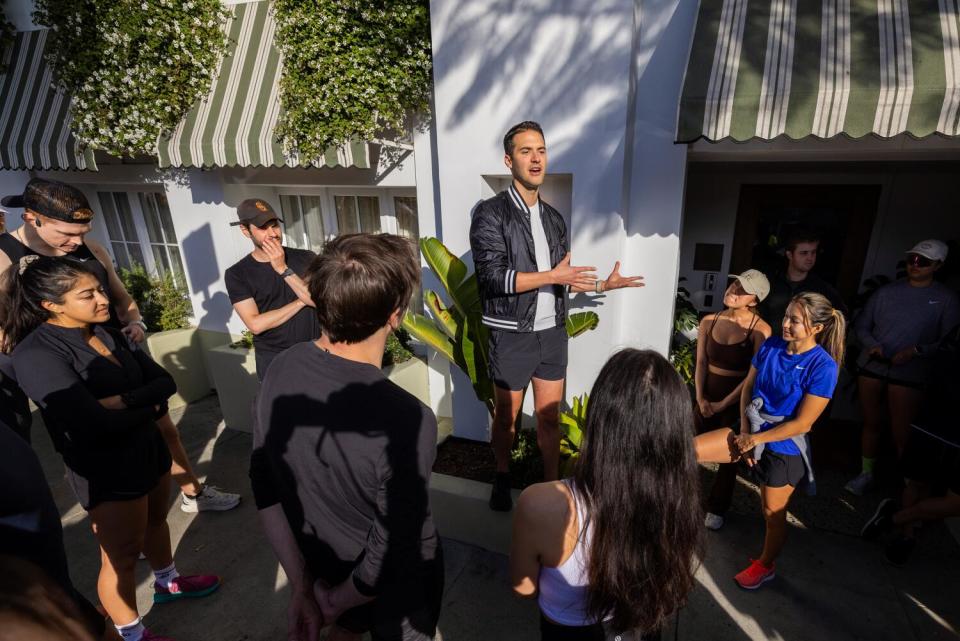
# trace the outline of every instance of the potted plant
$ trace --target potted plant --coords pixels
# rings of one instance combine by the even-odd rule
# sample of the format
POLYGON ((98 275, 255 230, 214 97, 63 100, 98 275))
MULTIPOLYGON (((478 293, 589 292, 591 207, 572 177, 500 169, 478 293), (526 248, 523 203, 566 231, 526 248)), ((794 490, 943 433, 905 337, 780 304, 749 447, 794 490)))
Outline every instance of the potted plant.
POLYGON ((140 265, 136 265, 131 269, 119 269, 119 275, 127 291, 136 301, 142 317, 149 330, 143 345, 153 358, 172 375, 177 384, 177 394, 170 398, 170 407, 176 407, 192 402, 209 394, 211 388, 196 328, 190 326, 192 311, 189 298, 183 288, 177 285, 171 273, 162 275, 150 274, 140 265))

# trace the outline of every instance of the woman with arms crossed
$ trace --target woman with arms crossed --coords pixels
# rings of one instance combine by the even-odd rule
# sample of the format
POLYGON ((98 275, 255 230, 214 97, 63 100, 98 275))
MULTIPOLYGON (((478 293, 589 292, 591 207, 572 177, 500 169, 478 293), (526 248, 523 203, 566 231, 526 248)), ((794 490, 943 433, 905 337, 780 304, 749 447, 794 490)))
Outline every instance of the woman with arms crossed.
POLYGON ((839 366, 844 357, 845 319, 823 295, 807 292, 799 294, 792 299, 783 320, 782 335, 766 340, 754 358, 741 394, 741 415, 738 434, 727 428, 701 435, 696 439, 698 456, 701 461, 747 462, 760 486, 766 531, 762 554, 734 578, 744 589, 755 589, 774 577, 774 563, 783 548, 786 536, 786 508, 795 488, 803 482, 813 483, 808 433, 827 406, 836 386, 839 366))
POLYGON ((620 641, 658 640, 661 627, 682 604, 692 586, 702 547, 702 515, 689 393, 672 366, 656 352, 627 349, 614 355, 602 369, 591 393, 581 450, 573 478, 532 485, 521 494, 514 517, 510 564, 513 592, 526 597, 537 595, 541 613, 541 638, 545 641, 620 639, 620 641))
POLYGON ((98 590, 103 605, 124 641, 162 640, 144 629, 137 611, 135 565, 142 549, 155 573, 154 603, 210 595, 221 583, 217 576, 179 576, 173 561, 166 517, 170 487, 170 454, 155 421, 166 413, 166 401, 177 389, 170 375, 139 349, 131 347, 119 331, 99 325, 109 318, 109 301, 93 271, 84 264, 60 257, 25 257, 9 267, 3 352, 12 350, 14 370, 21 388, 39 407, 52 440, 67 467, 67 480, 89 517, 102 554, 98 590))

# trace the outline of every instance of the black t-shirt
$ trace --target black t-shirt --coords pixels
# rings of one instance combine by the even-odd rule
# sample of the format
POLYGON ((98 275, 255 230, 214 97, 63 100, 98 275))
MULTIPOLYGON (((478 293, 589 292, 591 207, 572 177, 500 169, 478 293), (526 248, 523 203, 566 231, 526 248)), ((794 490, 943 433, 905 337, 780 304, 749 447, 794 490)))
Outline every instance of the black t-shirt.
POLYGON ((438 555, 438 538, 430 510, 428 486, 436 451, 437 421, 430 409, 390 380, 377 367, 332 355, 310 342, 296 345, 275 358, 259 392, 254 411, 254 439, 250 473, 255 499, 260 510, 280 502, 307 564, 315 576, 335 585, 351 577, 360 592, 400 599, 414 607, 426 598, 428 583, 422 578, 438 555))
MULTIPOLYGON (((225 271, 225 284, 232 305, 247 299, 253 299, 260 313, 278 309, 296 300, 296 294, 268 262, 259 262, 249 254, 225 271)), ((309 307, 305 307, 283 324, 255 335, 253 340, 255 349, 261 351, 280 352, 295 344, 320 338, 320 329, 315 310, 309 307)), ((302 279, 316 254, 310 251, 284 247, 288 267, 302 279)))
POLYGON ((790 281, 785 272, 779 272, 771 277, 767 276, 771 286, 769 294, 758 306, 758 310, 763 320, 767 322, 773 329, 775 334, 779 334, 788 305, 793 296, 805 292, 811 292, 821 294, 829 300, 832 306, 842 312, 849 321, 847 308, 838 291, 831 285, 814 273, 810 272, 804 280, 798 282, 790 281))

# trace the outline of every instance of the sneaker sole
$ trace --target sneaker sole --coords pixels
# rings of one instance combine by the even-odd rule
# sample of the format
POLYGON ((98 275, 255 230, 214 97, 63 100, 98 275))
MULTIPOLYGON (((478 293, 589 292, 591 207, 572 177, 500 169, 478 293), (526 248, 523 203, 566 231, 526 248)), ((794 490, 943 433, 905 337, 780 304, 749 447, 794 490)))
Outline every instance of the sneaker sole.
POLYGON ((765 576, 761 579, 755 584, 750 586, 745 585, 739 582, 736 578, 734 579, 738 586, 746 590, 755 590, 776 577, 775 572, 771 572, 771 573, 765 576))
POLYGON ((213 506, 200 509, 197 504, 191 504, 181 503, 181 511, 188 513, 194 513, 214 511, 227 511, 238 507, 241 501, 238 499, 235 503, 224 505, 213 506))
POLYGON ((863 526, 860 533, 861 538, 874 538, 873 534, 868 537, 867 534, 868 529, 875 523, 886 505, 894 500, 887 498, 880 503, 871 517, 863 526))
POLYGON ((165 594, 155 593, 153 597, 154 604, 158 604, 171 602, 188 598, 200 598, 208 596, 217 590, 223 582, 219 581, 208 589, 192 592, 166 593, 165 594))

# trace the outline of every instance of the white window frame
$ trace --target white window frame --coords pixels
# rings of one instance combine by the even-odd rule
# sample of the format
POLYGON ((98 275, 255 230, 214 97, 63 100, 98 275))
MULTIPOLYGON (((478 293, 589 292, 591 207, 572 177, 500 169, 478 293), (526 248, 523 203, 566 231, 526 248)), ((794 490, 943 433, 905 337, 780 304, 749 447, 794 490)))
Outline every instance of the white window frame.
MULTIPOLYGON (((153 243, 150 237, 139 195, 141 193, 160 193, 166 195, 162 185, 96 185, 93 189, 96 193, 95 205, 102 220, 105 214, 100 209, 99 193, 124 194, 128 202, 133 221, 138 243, 144 258, 144 267, 149 274, 161 274, 153 254, 153 243)), ((179 252, 185 281, 182 285, 189 293, 190 289, 190 280, 179 234, 174 221, 174 232, 177 236, 176 246, 179 252)), ((119 265, 113 249, 108 230, 104 222, 105 245, 115 265, 119 265)), ((174 244, 165 242, 160 244, 166 247, 174 244)))
POLYGON ((417 197, 416 187, 400 188, 373 188, 349 186, 318 187, 314 186, 284 186, 276 190, 277 196, 319 196, 321 200, 321 212, 323 220, 324 240, 328 241, 336 237, 340 232, 336 212, 336 196, 373 196, 378 198, 380 214, 380 227, 382 232, 396 234, 399 230, 397 223, 393 197, 417 197))

